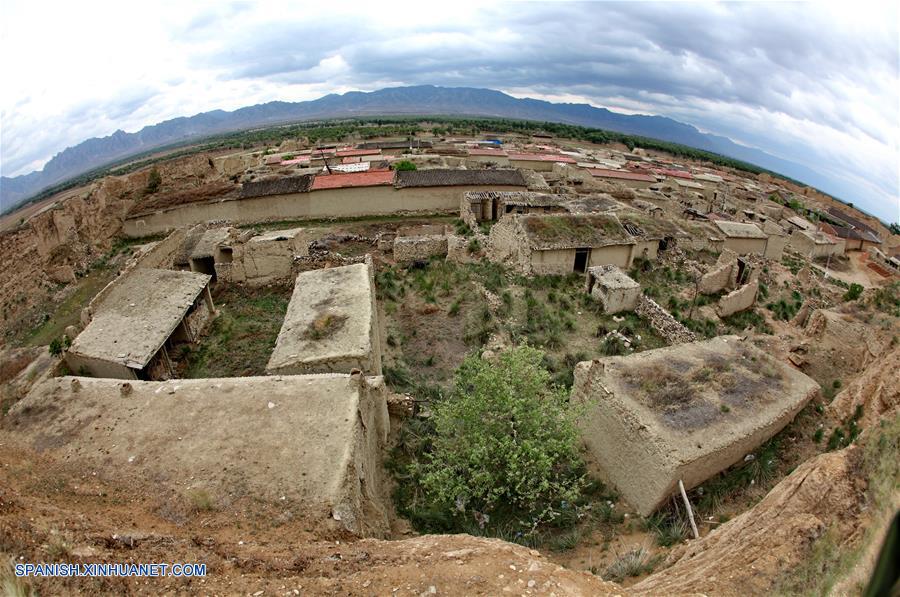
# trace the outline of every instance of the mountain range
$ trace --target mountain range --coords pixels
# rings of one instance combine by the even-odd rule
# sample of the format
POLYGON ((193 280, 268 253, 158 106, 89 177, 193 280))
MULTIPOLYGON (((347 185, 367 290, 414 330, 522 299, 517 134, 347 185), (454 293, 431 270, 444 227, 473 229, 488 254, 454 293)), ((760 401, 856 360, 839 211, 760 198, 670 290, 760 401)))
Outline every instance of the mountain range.
POLYGON ((315 100, 299 102, 275 101, 246 107, 231 111, 216 110, 169 120, 129 133, 119 130, 107 137, 89 139, 57 154, 40 170, 25 175, 0 178, 0 203, 5 211, 49 187, 99 167, 161 147, 198 140, 212 135, 263 126, 317 119, 384 115, 458 115, 496 117, 565 123, 660 139, 714 152, 751 163, 828 191, 840 194, 831 180, 804 166, 734 142, 725 137, 704 133, 690 125, 662 116, 623 114, 585 104, 557 103, 527 98, 521 99, 491 89, 415 86, 383 89, 371 92, 354 92, 327 95, 315 100))

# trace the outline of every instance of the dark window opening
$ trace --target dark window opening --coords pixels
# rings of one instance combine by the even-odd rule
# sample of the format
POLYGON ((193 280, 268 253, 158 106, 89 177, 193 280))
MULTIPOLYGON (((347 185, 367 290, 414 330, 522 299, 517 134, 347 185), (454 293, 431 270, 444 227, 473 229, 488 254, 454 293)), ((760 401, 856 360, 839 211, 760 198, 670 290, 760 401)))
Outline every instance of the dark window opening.
POLYGON ((212 282, 216 282, 215 262, 212 256, 194 259, 191 259, 191 270, 195 272, 206 274, 212 276, 212 282))

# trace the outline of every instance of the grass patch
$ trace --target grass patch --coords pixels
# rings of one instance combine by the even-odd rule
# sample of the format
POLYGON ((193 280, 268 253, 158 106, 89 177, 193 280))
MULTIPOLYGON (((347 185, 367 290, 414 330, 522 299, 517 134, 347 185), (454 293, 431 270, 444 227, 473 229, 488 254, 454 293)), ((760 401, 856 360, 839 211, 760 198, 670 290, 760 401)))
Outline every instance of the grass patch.
POLYGON ((24 344, 32 346, 48 345, 53 340, 64 335, 66 327, 80 324, 81 311, 91 300, 98 293, 110 282, 115 278, 117 273, 115 269, 105 265, 92 270, 75 282, 75 290, 70 294, 57 306, 51 315, 47 314, 44 318, 42 323, 28 333, 24 340, 24 344))
POLYGON ((276 342, 287 308, 290 296, 290 288, 272 287, 254 289, 230 286, 223 289, 218 289, 213 300, 221 314, 209 325, 208 332, 195 348, 184 344, 180 355, 175 355, 182 362, 183 370, 182 376, 186 378, 208 378, 265 375, 265 368, 276 342))
POLYGON ((310 324, 303 334, 304 339, 316 341, 327 338, 335 332, 343 327, 348 317, 344 315, 338 315, 330 313, 324 313, 317 316, 310 324))

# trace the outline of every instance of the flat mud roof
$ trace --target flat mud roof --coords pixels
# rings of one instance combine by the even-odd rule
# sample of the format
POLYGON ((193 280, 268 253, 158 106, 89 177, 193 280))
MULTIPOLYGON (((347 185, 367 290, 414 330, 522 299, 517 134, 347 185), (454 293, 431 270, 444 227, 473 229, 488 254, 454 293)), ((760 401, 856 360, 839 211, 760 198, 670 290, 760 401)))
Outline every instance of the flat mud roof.
POLYGON ((576 367, 572 398, 588 404, 588 414, 582 422, 583 437, 594 455, 626 498, 644 514, 649 514, 671 493, 678 479, 682 479, 687 487, 692 487, 740 460, 786 425, 819 389, 818 383, 789 365, 775 360, 751 343, 736 336, 722 336, 713 339, 581 363, 576 367))
POLYGON ((111 283, 108 293, 99 305, 90 322, 76 338, 68 350, 74 354, 122 364, 128 367, 140 369, 144 367, 174 331, 211 279, 209 275, 183 271, 138 268, 130 271, 111 283))
POLYGON ((354 367, 373 374, 381 373, 380 346, 377 341, 377 328, 371 265, 366 263, 301 272, 297 277, 291 299, 275 346, 266 368, 267 372, 275 374, 293 374, 323 372, 350 372, 354 367))

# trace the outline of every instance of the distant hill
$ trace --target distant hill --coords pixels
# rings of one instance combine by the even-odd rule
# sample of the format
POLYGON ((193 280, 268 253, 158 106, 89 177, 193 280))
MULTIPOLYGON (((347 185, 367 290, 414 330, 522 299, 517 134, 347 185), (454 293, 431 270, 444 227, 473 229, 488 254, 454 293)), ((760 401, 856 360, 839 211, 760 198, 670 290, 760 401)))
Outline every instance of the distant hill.
POLYGON ((645 115, 626 115, 584 104, 553 103, 534 99, 518 99, 498 91, 476 88, 452 88, 429 86, 385 88, 372 92, 350 92, 340 95, 330 94, 315 100, 300 102, 272 102, 250 106, 230 112, 218 110, 172 119, 129 133, 119 130, 107 137, 89 139, 54 156, 42 170, 20 176, 0 178, 0 200, 4 211, 28 199, 48 187, 107 164, 161 147, 196 140, 213 135, 263 126, 313 119, 383 115, 454 115, 485 116, 555 122, 591 127, 664 140, 714 152, 755 164, 833 193, 842 194, 832 181, 803 166, 736 143, 727 138, 703 133, 694 127, 666 117, 645 115))

